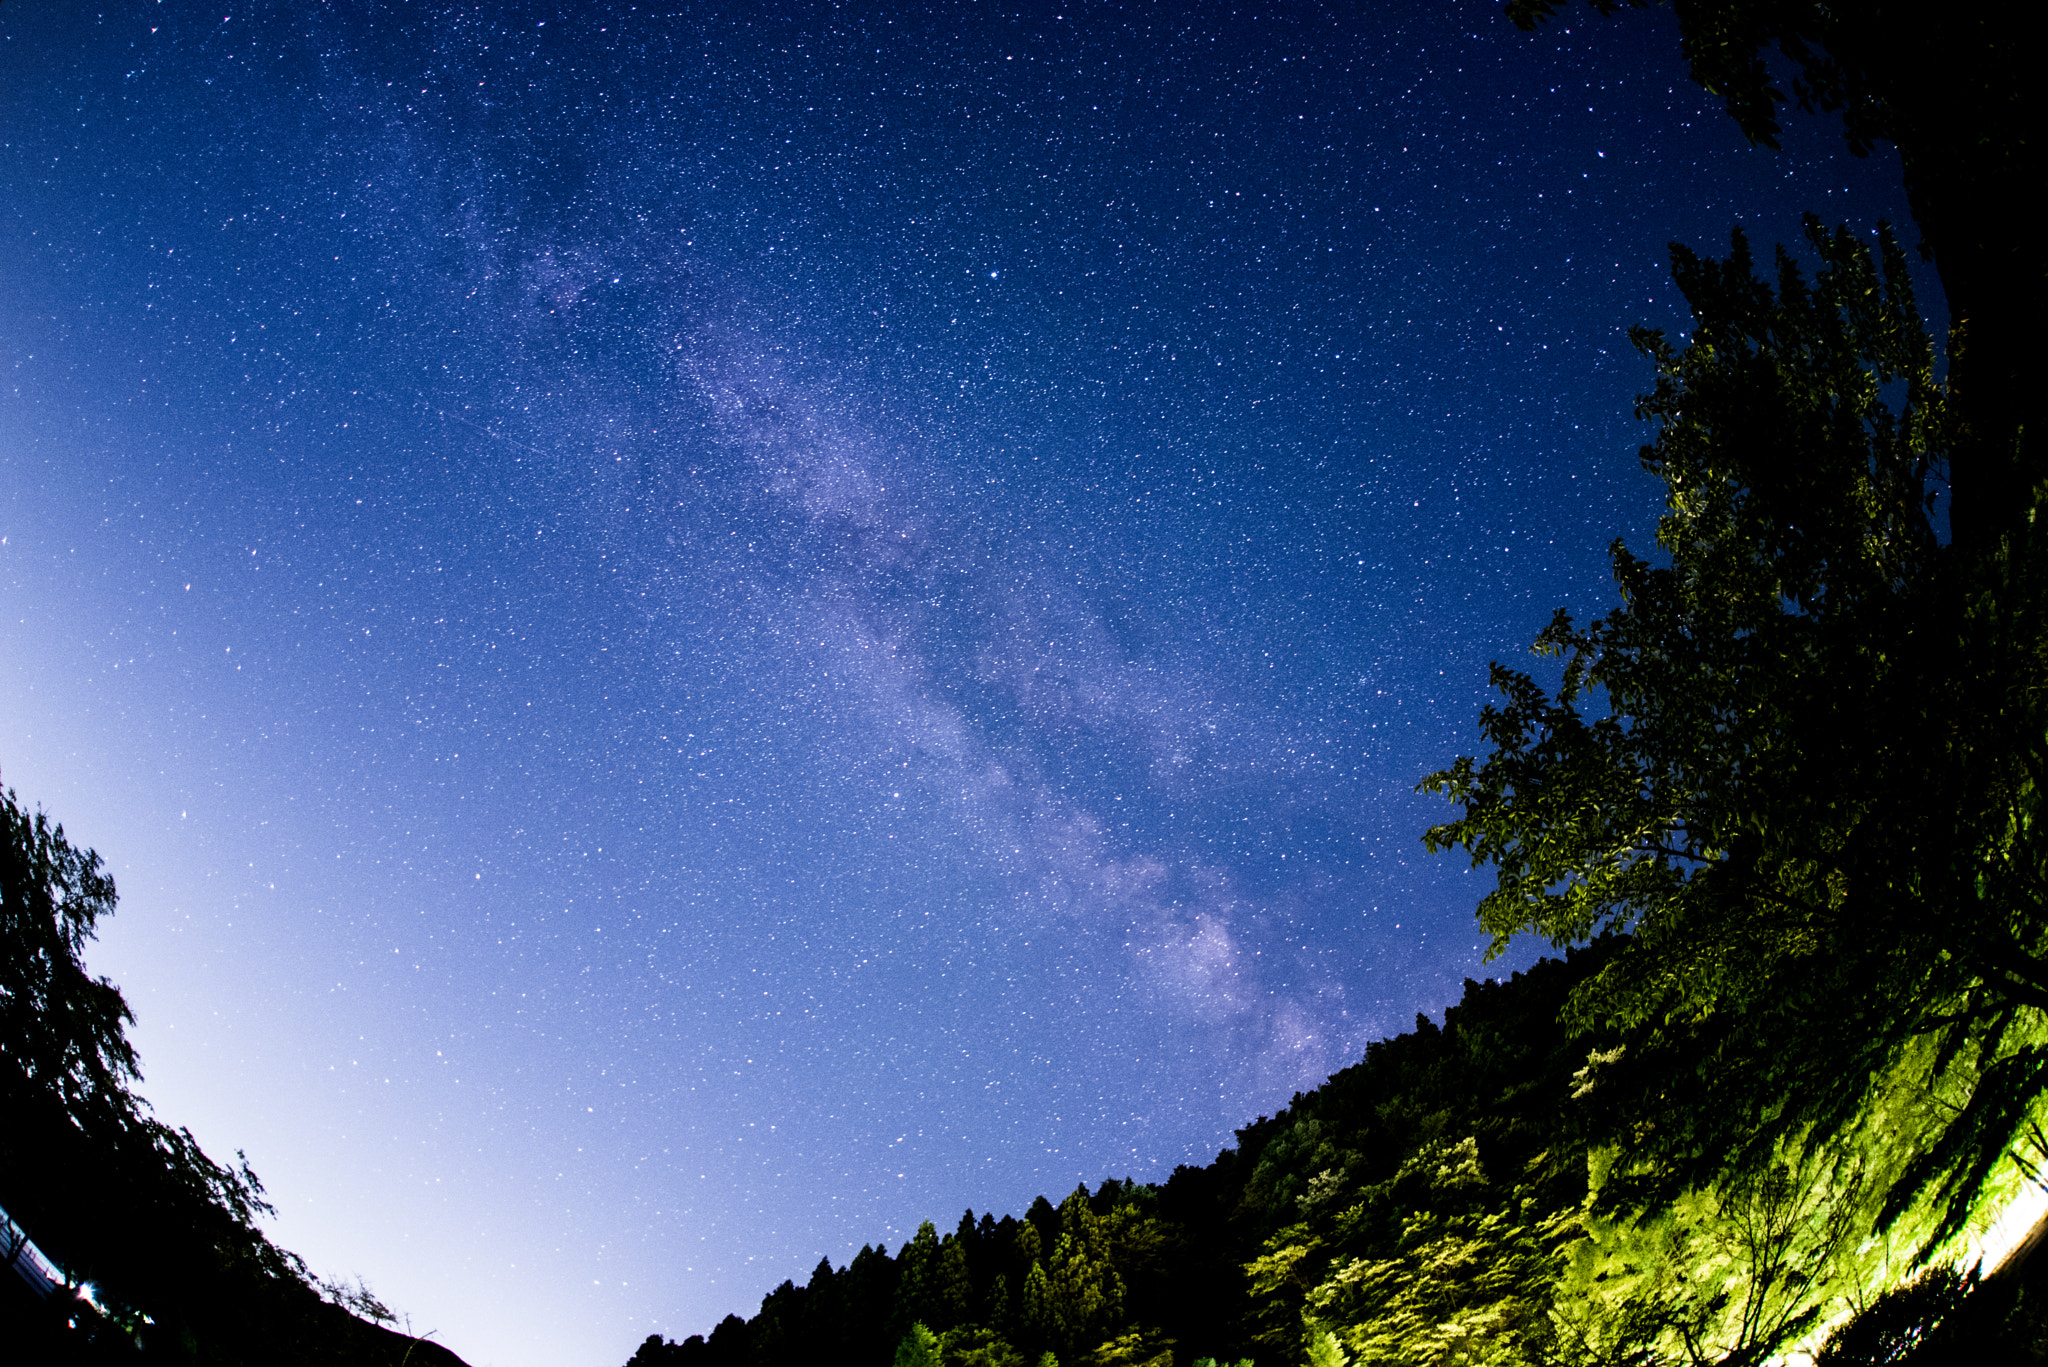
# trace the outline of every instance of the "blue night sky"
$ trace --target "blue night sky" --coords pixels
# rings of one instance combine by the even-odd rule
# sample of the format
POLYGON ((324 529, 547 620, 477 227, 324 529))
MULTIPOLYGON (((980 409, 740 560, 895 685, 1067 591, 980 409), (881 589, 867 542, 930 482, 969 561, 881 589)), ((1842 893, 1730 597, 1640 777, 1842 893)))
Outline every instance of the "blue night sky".
POLYGON ((1555 606, 1605 610, 1609 540, 1644 546, 1658 507, 1630 403, 1650 380, 1624 329, 1682 325, 1664 244, 1793 239, 1802 208, 1866 228, 1907 218, 1893 156, 1849 157, 1834 124, 1794 116, 1783 153, 1753 149, 1686 75, 1661 10, 1518 33, 1491 4, 1153 6, 196 4, 11 0, 0 11, 0 769, 109 860, 124 902, 90 957, 135 1003, 149 1098, 220 1157, 245 1148, 279 1208, 271 1233, 325 1276, 353 1274, 475 1364, 619 1364, 648 1332, 697 1333, 826 1257, 1116 1175, 1158 1180, 1455 995, 1481 962, 1472 909, 1486 882, 1418 841, 1449 810, 1412 792, 1420 776, 1475 748, 1489 659, 1515 659, 1555 606))

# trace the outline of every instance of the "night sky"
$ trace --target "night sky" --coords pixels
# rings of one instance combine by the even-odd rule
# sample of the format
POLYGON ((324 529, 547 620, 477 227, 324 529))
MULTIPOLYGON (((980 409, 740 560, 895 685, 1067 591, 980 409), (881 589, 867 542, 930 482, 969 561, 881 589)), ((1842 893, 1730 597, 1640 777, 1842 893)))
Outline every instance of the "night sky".
POLYGON ((1605 610, 1611 538, 1646 548, 1658 505, 1630 404, 1651 383, 1625 328, 1682 325, 1665 244, 1793 239, 1802 208, 1861 228, 1908 220, 1893 155, 1851 158, 1834 123, 1793 117, 1783 153, 1754 149, 1685 74, 1668 14, 1585 12, 1524 36, 1490 4, 951 6, 104 5, 11 0, 0 8, 0 771, 108 859, 124 900, 89 958, 137 1007, 147 1096, 220 1158, 244 1148, 279 1208, 271 1233, 325 1276, 353 1274, 475 1364, 619 1364, 648 1332, 697 1333, 826 1257, 1115 1175, 1160 1180, 1490 971, 1471 915, 1487 881, 1418 842, 1450 809, 1412 792, 1420 776, 1475 748, 1489 659, 1516 659, 1555 606, 1605 610))

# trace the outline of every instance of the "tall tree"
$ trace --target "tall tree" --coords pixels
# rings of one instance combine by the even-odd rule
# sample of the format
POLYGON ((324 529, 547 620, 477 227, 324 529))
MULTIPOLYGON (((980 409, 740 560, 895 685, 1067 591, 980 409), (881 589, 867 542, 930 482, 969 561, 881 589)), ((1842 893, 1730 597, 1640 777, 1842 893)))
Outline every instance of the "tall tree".
POLYGON ((1754 1171, 1809 1129, 1838 1134, 1866 1109, 1875 1083, 1909 1064, 1956 1087, 1957 1110, 1896 1188, 1890 1214, 1928 1193, 1948 1212, 1936 1235, 1954 1230, 2048 1078, 2048 855, 2037 818, 2048 758, 2048 636, 2042 629, 2042 535, 2027 505, 1997 553, 1958 558, 1929 517, 1934 493, 1949 469, 1955 426, 1897 245, 1886 232, 1877 258, 1847 230, 1827 235, 1809 218, 1807 239, 1822 265, 1811 284, 1781 249, 1774 288, 1756 277, 1741 234, 1725 262, 1674 249, 1674 272, 1697 323, 1682 351, 1653 331, 1633 334, 1658 376, 1637 410, 1660 427, 1642 462, 1667 485, 1660 566, 1613 548, 1622 606, 1583 628, 1561 611, 1536 644, 1564 665, 1554 694, 1520 671, 1494 667, 1504 703, 1484 713, 1488 760, 1462 759, 1424 784, 1463 804, 1463 816, 1428 833, 1432 848, 1461 847, 1499 874, 1479 913, 1498 950, 1519 932, 1571 944, 1608 928, 1630 932, 1629 946, 1574 997, 1573 1020, 1627 1031, 1628 1046, 1599 1071, 1608 1129, 1647 1180, 1609 1184, 1613 1198, 1659 1199, 1712 1180, 1725 1164, 1754 1171))
POLYGON ((301 1269, 253 1228, 256 1217, 269 1211, 253 1172, 214 1163, 188 1134, 155 1120, 130 1085, 140 1079, 136 1056, 125 1032, 134 1015, 114 983, 88 973, 80 957, 100 922, 113 912, 117 893, 96 852, 76 847, 42 812, 28 813, 11 790, 0 797, 0 1113, 0 1203, 31 1226, 43 1245, 76 1275, 98 1279, 110 1294, 166 1319, 176 1314, 205 1269, 179 1266, 202 1248, 208 1258, 302 1286, 301 1269))
POLYGON ((1081 1185, 1059 1207, 1061 1229, 1048 1265, 1048 1279, 1059 1317, 1059 1351, 1065 1359, 1093 1348, 1123 1315, 1124 1284, 1110 1256, 1104 1221, 1091 1210, 1086 1187, 1081 1185))
MULTIPOLYGON (((1822 0, 1670 0, 1692 76, 1721 99, 1748 138, 1776 147, 1780 104, 1841 115, 1849 144, 1860 156, 1882 141, 1896 146, 1923 251, 1939 271, 1952 318, 1951 373, 1956 425, 1952 449, 1955 541, 1968 555, 1993 554, 2001 538, 2018 533, 2045 476, 2039 440, 2025 431, 2041 349, 2039 320, 2048 301, 2048 263, 2038 250, 2031 186, 2043 183, 2035 91, 2040 82, 2037 44, 2025 37, 2027 8, 2011 3, 1944 5, 1922 0, 1865 0, 1851 6, 1822 0), (1789 95, 1774 83, 1773 53, 1790 79, 1789 95)), ((1559 13, 1563 0, 1507 0, 1507 13, 1520 27, 1533 28, 1559 13)), ((1624 0, 1589 0, 1595 10, 1612 15, 1624 0)))

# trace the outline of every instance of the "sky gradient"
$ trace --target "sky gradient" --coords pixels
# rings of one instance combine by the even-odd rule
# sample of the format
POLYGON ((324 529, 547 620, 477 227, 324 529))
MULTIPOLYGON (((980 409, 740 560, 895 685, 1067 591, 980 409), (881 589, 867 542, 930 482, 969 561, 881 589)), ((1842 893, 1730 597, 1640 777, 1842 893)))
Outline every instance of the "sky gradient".
POLYGON ((1890 151, 1858 161, 1829 122, 1793 117, 1783 152, 1756 150, 1685 76, 1668 14, 1579 12, 1531 37, 1488 6, 701 6, 10 4, 0 7, 0 774, 109 860, 123 903, 89 958, 137 1007, 146 1096, 219 1156, 244 1148, 279 1209, 271 1233, 324 1275, 354 1275, 474 1364, 619 1364, 648 1332, 696 1333, 827 1257, 1113 1175, 1162 1180, 1481 975, 1477 878, 1418 842, 1448 810, 1412 791, 1420 776, 1475 748, 1489 659, 1516 659, 1555 606, 1604 610, 1612 538, 1646 549, 1658 491, 1636 464, 1634 323, 1682 329, 1665 244, 1793 240, 1804 208, 1863 229, 1909 220, 1890 151))

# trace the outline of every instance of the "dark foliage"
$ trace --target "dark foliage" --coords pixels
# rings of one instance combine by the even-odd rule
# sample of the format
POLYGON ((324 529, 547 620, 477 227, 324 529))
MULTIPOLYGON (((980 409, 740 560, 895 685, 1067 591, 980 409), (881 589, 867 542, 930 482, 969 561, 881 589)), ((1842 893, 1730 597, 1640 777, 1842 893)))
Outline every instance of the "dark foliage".
POLYGON ((1814 1361, 1816 1367, 1967 1367, 1995 1363, 2013 1367, 2048 1362, 2048 1260, 2033 1258, 1999 1276, 1984 1278, 1977 1272, 1938 1267, 1880 1297, 1853 1320, 1832 1335, 1814 1361))
POLYGON ((93 852, 75 848, 43 814, 26 812, 12 792, 0 798, 0 1116, 0 1203, 71 1278, 92 1284, 106 1312, 67 1292, 42 1302, 10 1273, 0 1304, 0 1331, 51 1361, 374 1364, 454 1367, 454 1354, 366 1322, 320 1297, 297 1259, 273 1246, 253 1223, 266 1209, 260 1184, 245 1162, 226 1168, 205 1155, 188 1132, 158 1122, 130 1087, 140 1076, 125 1030, 133 1017, 115 985, 87 973, 79 958, 98 921, 113 911, 116 890, 93 852))
POLYGON ((1504 700, 1482 722, 1494 750, 1482 766, 1467 758, 1426 784, 1463 804, 1462 818, 1429 833, 1433 847, 1460 846, 1499 874, 1480 915, 1498 945, 1525 931, 1562 945, 1606 927, 1630 932, 1630 949, 1573 1001, 1573 1021, 1626 1033, 1627 1055, 1608 1071, 1606 1135, 1649 1182, 1612 1184, 1607 1199, 1651 1206, 1731 1172, 1756 1172, 1795 1133, 1840 1134, 1916 1048, 1937 1041, 1933 1071, 1968 1099, 1892 1192, 1892 1217, 1931 1195, 1947 1212, 1934 1237, 1952 1234, 2048 1080, 2048 1052, 2029 1033, 2048 1004, 2048 853, 2036 816, 2048 751, 2044 530, 2029 520, 1990 556, 1962 556, 1939 541, 1928 511, 1951 460, 1954 425, 1898 250, 1885 233, 1876 256, 1845 230, 1827 235, 1809 218, 1808 239, 1822 266, 1810 282, 1782 249, 1773 284, 1757 279, 1741 234, 1725 262, 1674 249, 1674 270, 1697 324, 1683 351, 1653 332, 1635 334, 1659 375, 1638 411, 1661 425, 1641 459, 1669 488, 1659 566, 1614 547, 1621 606, 1586 628, 1560 612, 1536 647, 1565 661, 1554 695, 1517 670, 1494 669, 1504 700))
MULTIPOLYGON (((1953 322, 1951 383, 1957 399, 1953 527, 1967 556, 1990 555, 2025 524, 2035 491, 2047 475, 2038 438, 2025 432, 2041 352, 2040 329, 2048 267, 2037 247, 2030 187, 2042 184, 2036 89, 2039 45, 2026 37, 2025 7, 2012 3, 1936 4, 1923 0, 1868 0, 1848 6, 1821 0, 1670 0, 1692 76, 1722 100, 1747 137, 1775 147, 1781 104, 1841 116, 1850 146, 1860 154, 1882 141, 1896 147, 1923 251, 1938 267, 1953 322)), ((1564 8, 1560 0, 1507 0, 1507 15, 1526 29, 1542 24, 1564 8)), ((1614 13, 1623 0, 1590 0, 1596 11, 1614 13)))
POLYGON ((1041 1196, 1022 1218, 967 1214, 942 1238, 929 1223, 892 1258, 885 1249, 866 1248, 843 1270, 822 1261, 802 1288, 788 1281, 769 1294, 752 1320, 729 1316, 709 1334, 674 1343, 653 1335, 634 1353, 633 1367, 792 1367, 825 1353, 854 1367, 888 1367, 913 1323, 937 1334, 946 1367, 1024 1367, 1050 1351, 1060 1363, 1188 1363, 1202 1358, 1295 1361, 1299 1355, 1301 1297, 1335 1258, 1380 1253, 1399 1241, 1405 1217, 1441 1201, 1415 1173, 1416 1155, 1468 1143, 1488 1169, 1511 1175, 1547 1210, 1570 1209, 1585 1195, 1585 1167, 1565 1103, 1586 1049, 1555 1024, 1568 992, 1612 954, 1606 943, 1500 982, 1470 983, 1441 1026, 1419 1017, 1415 1031, 1371 1045, 1364 1058, 1274 1116, 1256 1119, 1210 1166, 1180 1168, 1161 1186, 1108 1179, 1092 1193, 1081 1187, 1057 1207, 1041 1196), (1278 1236, 1306 1249, 1277 1288, 1260 1289, 1248 1270, 1278 1236))

